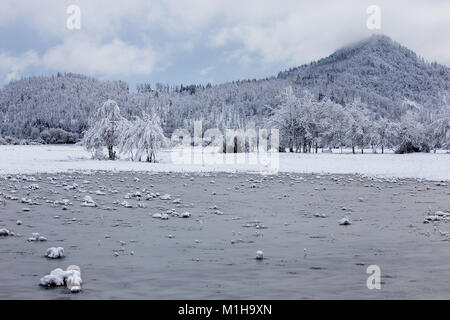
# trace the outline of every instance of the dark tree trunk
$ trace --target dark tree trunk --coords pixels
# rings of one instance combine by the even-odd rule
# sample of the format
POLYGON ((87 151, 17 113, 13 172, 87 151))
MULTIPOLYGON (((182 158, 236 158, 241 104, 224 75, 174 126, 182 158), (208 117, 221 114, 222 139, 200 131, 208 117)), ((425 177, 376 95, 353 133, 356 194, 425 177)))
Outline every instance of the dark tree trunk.
POLYGON ((155 156, 154 152, 149 153, 151 154, 147 153, 147 157, 146 162, 151 162, 149 163, 155 162, 155 156))
POLYGON ((381 146, 382 152, 383 155, 384 153, 384 145, 381 146))
POLYGON ((116 154, 113 149, 113 146, 108 146, 108 155, 110 160, 115 160, 116 156, 116 154))
POLYGON ((352 153, 355 154, 355 148, 356 147, 352 146, 352 153))

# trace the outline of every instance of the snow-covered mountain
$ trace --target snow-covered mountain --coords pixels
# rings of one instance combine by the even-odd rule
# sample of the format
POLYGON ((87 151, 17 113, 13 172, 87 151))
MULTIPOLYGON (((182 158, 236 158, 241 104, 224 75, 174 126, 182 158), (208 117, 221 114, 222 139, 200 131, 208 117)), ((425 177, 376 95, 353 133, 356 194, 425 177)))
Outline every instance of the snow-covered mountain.
POLYGON ((95 109, 109 98, 117 101, 125 117, 130 118, 150 108, 155 108, 161 117, 166 135, 170 134, 174 128, 190 126, 193 120, 204 119, 204 127, 242 127, 248 124, 262 124, 267 118, 271 109, 279 104, 281 91, 291 85, 295 93, 301 95, 304 90, 310 90, 318 100, 327 97, 343 106, 359 97, 378 116, 397 119, 407 110, 414 109, 423 112, 432 112, 450 104, 450 68, 436 63, 428 63, 409 50, 385 36, 374 36, 346 47, 321 60, 286 71, 267 79, 238 81, 212 86, 188 86, 174 87, 144 84, 139 86, 137 93, 130 93, 127 83, 121 82, 105 82, 81 75, 61 74, 50 77, 33 77, 11 82, 0 89, 0 136, 40 140, 48 143, 76 141, 82 135, 95 109))
POLYGON ((434 63, 427 63, 415 53, 383 35, 375 35, 367 39, 341 49, 329 56, 316 62, 279 73, 278 78, 290 80, 301 88, 307 88, 317 94, 331 97, 337 102, 344 103, 359 97, 375 110, 382 113, 400 111, 395 109, 405 103, 414 106, 420 105, 431 108, 441 105, 444 96, 449 94, 450 86, 450 68, 434 63))

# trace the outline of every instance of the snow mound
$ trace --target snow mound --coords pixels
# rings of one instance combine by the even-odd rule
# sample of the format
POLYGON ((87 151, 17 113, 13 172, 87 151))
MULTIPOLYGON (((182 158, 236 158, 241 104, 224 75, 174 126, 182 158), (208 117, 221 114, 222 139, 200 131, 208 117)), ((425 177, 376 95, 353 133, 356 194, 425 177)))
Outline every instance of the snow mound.
POLYGON ((78 266, 70 265, 65 272, 60 268, 55 269, 49 274, 40 279, 39 286, 49 287, 62 286, 66 284, 70 291, 74 293, 80 291, 82 282, 80 269, 78 266))
POLYGON ((263 251, 259 250, 256 252, 256 256, 255 259, 258 260, 262 260, 264 259, 264 255, 263 251))
POLYGON ((350 225, 351 223, 348 217, 345 217, 340 220, 339 221, 339 225, 350 225))
POLYGON ((325 218, 328 216, 326 214, 316 213, 315 212, 313 216, 319 218, 325 218))
POLYGON ((28 238, 28 241, 47 241, 47 238, 42 236, 38 233, 32 233, 32 237, 28 238))
POLYGON ((436 211, 434 215, 430 215, 425 217, 424 219, 424 223, 428 223, 436 221, 450 221, 450 213, 448 213, 441 211, 436 211))
POLYGON ((125 207, 126 208, 133 208, 133 205, 129 203, 125 200, 123 202, 122 200, 121 206, 125 207))
POLYGON ((133 193, 128 193, 123 197, 126 199, 130 199, 134 198, 139 199, 143 196, 142 195, 140 192, 137 191, 133 193))
POLYGON ((52 259, 56 259, 64 257, 64 248, 60 247, 52 247, 47 249, 45 256, 52 259))
POLYGON ((180 214, 180 218, 187 218, 191 217, 191 214, 189 212, 185 212, 180 214))
POLYGON ((0 236, 13 236, 14 234, 14 233, 9 231, 8 229, 4 228, 0 228, 0 236))
POLYGON ((70 201, 67 199, 63 199, 61 200, 55 200, 53 203, 56 205, 61 205, 66 206, 71 205, 70 201))
POLYGON ((49 287, 60 286, 64 285, 66 276, 66 272, 59 268, 52 270, 49 275, 47 275, 40 279, 39 285, 49 287))
POLYGON ((79 292, 81 289, 82 280, 81 277, 81 271, 79 267, 74 265, 72 265, 67 268, 67 272, 70 272, 69 276, 66 279, 66 284, 70 291, 73 293, 79 292))
POLYGON ((163 214, 159 213, 156 213, 152 215, 152 219, 153 218, 164 220, 168 220, 169 219, 169 215, 164 213, 163 214))
POLYGON ((82 204, 80 205, 83 207, 95 207, 97 206, 95 202, 92 198, 93 197, 87 196, 85 196, 82 204))
POLYGON ((171 195, 169 194, 165 194, 159 197, 161 198, 159 199, 164 200, 171 200, 171 195))

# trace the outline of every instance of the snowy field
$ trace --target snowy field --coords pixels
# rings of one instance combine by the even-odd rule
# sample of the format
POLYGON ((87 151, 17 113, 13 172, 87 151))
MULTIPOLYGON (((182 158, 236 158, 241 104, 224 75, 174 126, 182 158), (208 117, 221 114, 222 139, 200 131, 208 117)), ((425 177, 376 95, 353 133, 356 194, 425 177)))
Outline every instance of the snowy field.
MULTIPOLYGON (((80 146, 56 145, 44 145, 42 146, 0 146, 0 174, 24 174, 66 172, 77 170, 83 171, 88 170, 168 172, 252 172, 259 173, 261 169, 259 165, 253 165, 245 161, 243 154, 236 156, 241 158, 237 160, 233 154, 207 154, 195 153, 196 160, 194 164, 190 163, 176 164, 173 160, 174 151, 166 150, 159 153, 158 158, 160 162, 156 164, 134 162, 121 160, 115 161, 100 161, 91 159, 91 155, 80 146)), ((390 153, 384 154, 373 154, 367 153, 353 155, 346 150, 345 154, 335 153, 299 154, 279 153, 279 172, 308 173, 359 174, 370 176, 406 178, 414 178, 438 181, 450 181, 450 154, 443 152, 425 154, 423 153, 400 155, 390 153)))

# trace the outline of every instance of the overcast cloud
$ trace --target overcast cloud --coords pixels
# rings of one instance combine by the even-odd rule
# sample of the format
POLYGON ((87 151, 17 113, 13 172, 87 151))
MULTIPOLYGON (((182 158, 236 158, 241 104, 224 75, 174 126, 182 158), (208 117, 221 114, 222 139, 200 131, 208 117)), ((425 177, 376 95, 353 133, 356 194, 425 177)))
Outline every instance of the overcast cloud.
POLYGON ((435 61, 450 66, 450 0, 423 1, 417 0, 383 1, 347 0, 333 1, 265 0, 160 0, 71 0, 1 0, 0 8, 0 83, 35 74, 50 74, 58 71, 82 73, 105 79, 119 79, 127 81, 132 85, 143 81, 172 83, 216 83, 240 79, 257 78, 274 75, 279 71, 327 56, 340 47, 366 37, 375 32, 386 34, 430 61, 435 61), (381 9, 381 31, 369 31, 366 26, 367 15, 366 10, 369 5, 378 5, 381 9), (81 10, 81 30, 69 30, 66 26, 67 15, 66 10, 70 4, 77 4, 81 10))

